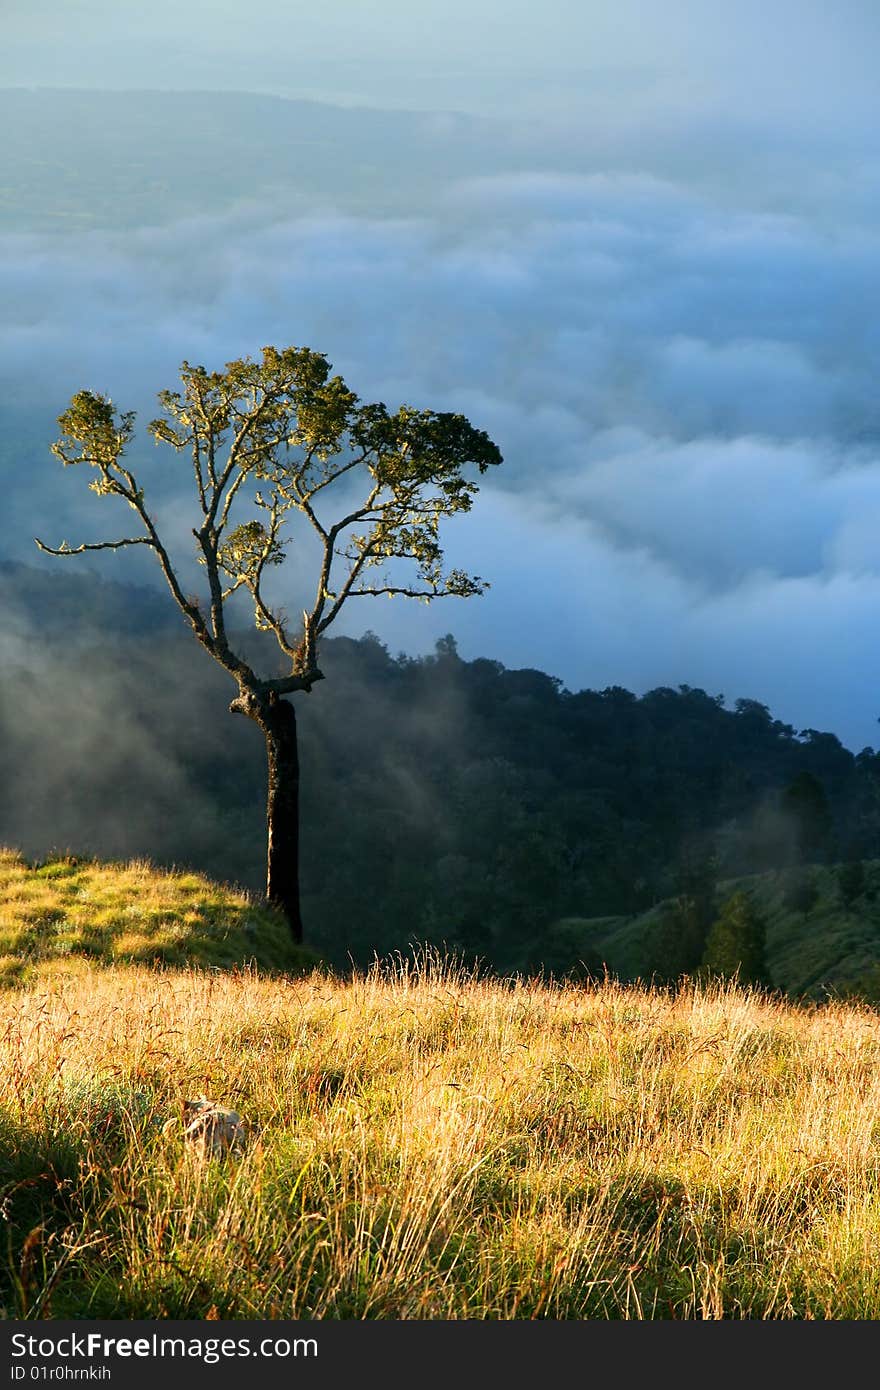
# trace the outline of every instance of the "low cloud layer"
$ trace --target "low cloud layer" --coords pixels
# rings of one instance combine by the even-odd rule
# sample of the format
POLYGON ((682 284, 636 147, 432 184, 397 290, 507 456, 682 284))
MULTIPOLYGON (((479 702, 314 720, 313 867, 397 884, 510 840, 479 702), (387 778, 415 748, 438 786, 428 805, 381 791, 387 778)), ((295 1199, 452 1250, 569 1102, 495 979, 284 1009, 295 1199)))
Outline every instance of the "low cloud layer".
MULTIPOLYGON (((172 383, 181 357, 213 367, 269 343, 303 343, 323 351, 363 398, 462 410, 500 444, 506 463, 484 486, 476 509, 449 531, 449 558, 493 580, 484 600, 423 607, 364 600, 350 606, 342 631, 373 629, 394 647, 423 651, 445 630, 460 635, 463 654, 540 667, 576 686, 687 684, 762 701, 797 727, 831 728, 853 747, 876 742, 880 588, 880 405, 878 401, 880 240, 863 215, 878 203, 876 172, 866 167, 846 216, 756 212, 745 195, 733 207, 694 187, 644 174, 557 175, 532 173, 462 182, 442 196, 433 219, 366 220, 327 215, 278 223, 267 208, 120 236, 97 233, 65 239, 7 238, 0 250, 7 313, 0 331, 0 372, 7 424, 8 511, 0 548, 31 559, 30 536, 38 529, 53 539, 118 534, 119 522, 47 454, 54 417, 80 386, 110 392, 120 405, 152 411, 152 391, 172 383), (26 442, 12 458, 9 433, 26 442)), ((152 444, 141 449, 146 484, 161 468, 152 444)), ((186 537, 185 515, 165 491, 166 514, 186 537)))

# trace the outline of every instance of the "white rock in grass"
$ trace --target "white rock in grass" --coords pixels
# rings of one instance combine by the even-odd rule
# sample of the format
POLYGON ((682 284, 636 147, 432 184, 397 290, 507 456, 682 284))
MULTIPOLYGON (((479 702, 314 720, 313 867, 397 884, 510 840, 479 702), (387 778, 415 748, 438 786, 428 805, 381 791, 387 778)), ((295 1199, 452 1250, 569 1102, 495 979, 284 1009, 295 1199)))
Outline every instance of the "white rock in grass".
POLYGON ((220 1158, 230 1153, 242 1153, 246 1138, 246 1125, 239 1114, 204 1097, 184 1101, 183 1110, 184 1136, 187 1142, 204 1156, 220 1158))

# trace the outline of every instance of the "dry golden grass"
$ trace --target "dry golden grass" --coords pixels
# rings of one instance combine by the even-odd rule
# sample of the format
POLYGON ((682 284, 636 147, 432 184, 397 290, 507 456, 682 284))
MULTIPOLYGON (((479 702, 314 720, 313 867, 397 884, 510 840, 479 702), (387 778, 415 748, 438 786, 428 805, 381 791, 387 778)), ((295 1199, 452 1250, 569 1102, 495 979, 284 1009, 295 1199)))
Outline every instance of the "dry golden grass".
POLYGON ((297 979, 98 966, 2 998, 0 1164, 13 1245, 6 1274, 7 1310, 16 1316, 459 1318, 875 1318, 880 1316, 879 1018, 867 1009, 837 1004, 807 1010, 731 988, 686 989, 674 995, 605 983, 595 988, 481 980, 429 958, 344 982, 317 975, 297 979), (178 1119, 183 1099, 203 1093, 238 1110, 252 1126, 244 1157, 204 1162, 185 1148, 178 1119))

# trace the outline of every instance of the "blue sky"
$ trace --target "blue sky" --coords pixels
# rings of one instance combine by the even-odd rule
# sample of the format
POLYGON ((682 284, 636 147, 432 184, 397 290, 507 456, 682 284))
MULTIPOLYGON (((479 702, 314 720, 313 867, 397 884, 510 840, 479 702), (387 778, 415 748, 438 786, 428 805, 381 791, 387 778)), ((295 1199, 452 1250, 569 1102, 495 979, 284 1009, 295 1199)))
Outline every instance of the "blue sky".
MULTIPOLYGON (((365 3, 136 5, 102 0, 6 0, 0 84, 268 91, 335 102, 467 112, 526 127, 533 141, 522 167, 444 183, 431 208, 407 218, 378 205, 356 218, 330 202, 295 219, 262 207, 131 233, 98 232, 57 242, 28 235, 6 238, 1 265, 11 309, 0 332, 3 380, 40 381, 61 409, 71 390, 86 384, 140 407, 185 357, 213 366, 269 342, 304 342, 325 352, 362 396, 463 410, 498 441, 507 462, 449 538, 449 558, 492 579, 491 594, 470 604, 362 606, 347 628, 372 627, 393 646, 420 652, 451 629, 465 654, 544 668, 573 686, 689 684, 762 701, 798 728, 834 729, 853 748, 880 742, 880 392, 880 154, 876 141, 880 9, 859 0, 752 3, 495 3, 365 3), (577 172, 561 171, 553 152, 578 149, 577 172)), ((51 470, 35 466, 35 499, 51 470)))

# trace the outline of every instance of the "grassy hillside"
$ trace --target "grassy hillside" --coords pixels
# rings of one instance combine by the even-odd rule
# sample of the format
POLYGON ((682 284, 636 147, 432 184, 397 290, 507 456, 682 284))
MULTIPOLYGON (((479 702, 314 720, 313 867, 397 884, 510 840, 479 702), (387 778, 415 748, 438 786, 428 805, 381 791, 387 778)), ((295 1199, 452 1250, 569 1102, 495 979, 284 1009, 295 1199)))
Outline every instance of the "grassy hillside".
POLYGON ((876 1318, 880 1317, 880 1019, 868 1009, 838 1004, 803 1009, 728 987, 665 993, 610 983, 586 987, 480 980, 428 961, 350 980, 96 966, 0 997, 0 1185, 9 1234, 0 1257, 1 1302, 10 1316, 167 1318, 876 1318), (212 1160, 186 1144, 180 1119, 182 1100, 203 1093, 236 1109, 251 1127, 243 1155, 212 1160))
POLYGON ((262 969, 293 971, 318 964, 315 955, 294 945, 282 916, 251 901, 247 895, 219 885, 198 874, 160 872, 146 863, 108 864, 67 857, 32 866, 14 851, 0 849, 0 984, 31 982, 43 975, 82 967, 89 959, 109 963, 153 963, 177 965, 228 966, 253 962, 262 969))
MULTIPOLYGON (((9 1232, 0 1255, 0 1316, 167 1318, 880 1318, 880 1016, 869 1007, 844 1000, 800 1005, 725 984, 662 991, 639 985, 488 979, 431 955, 342 980, 312 969, 276 915, 197 875, 65 859, 32 866, 8 850, 0 856, 0 928, 6 989, 0 995, 0 1204, 9 1232), (183 1102, 203 1095, 239 1112, 247 1135, 241 1152, 215 1158, 186 1141, 183 1102)), ((792 880, 768 874, 747 883, 769 915, 773 974, 815 981, 832 958, 841 978, 877 958, 873 891, 879 866, 869 865, 859 897, 846 909, 838 870, 816 869, 807 908, 792 909, 792 880)), ((589 929, 622 964, 646 949, 658 915, 567 924, 569 939, 589 929)))
MULTIPOLYGON (((198 874, 163 872, 140 860, 118 865, 67 857, 30 865, 15 851, 0 849, 0 983, 21 983, 65 967, 73 970, 85 962, 228 966, 250 962, 265 970, 299 970, 319 963, 309 950, 294 947, 283 919, 248 896, 198 874)), ((860 987, 869 1000, 880 999, 880 860, 863 864, 864 882, 860 893, 848 903, 841 887, 841 866, 812 866, 797 873, 777 872, 725 881, 718 886, 718 903, 741 888, 752 895, 767 923, 767 960, 772 984, 792 997, 819 997, 860 987)), ((535 941, 535 969, 563 976, 579 958, 606 965, 609 972, 624 981, 650 981, 653 971, 662 969, 661 926, 666 902, 638 915, 563 919, 535 941)))
MULTIPOLYGON (((846 991, 859 985, 870 999, 880 998, 880 979, 875 979, 880 961, 880 860, 863 863, 864 887, 849 902, 840 882, 845 867, 813 865, 802 870, 774 872, 728 880, 718 885, 718 903, 742 888, 752 896, 767 924, 767 962, 772 983, 792 997, 823 997, 829 991, 846 991)), ((640 915, 593 919, 568 918, 556 925, 553 936, 563 941, 570 958, 575 958, 578 950, 592 959, 601 959, 620 979, 650 978, 652 970, 662 970, 661 924, 667 903, 662 902, 640 915)))

